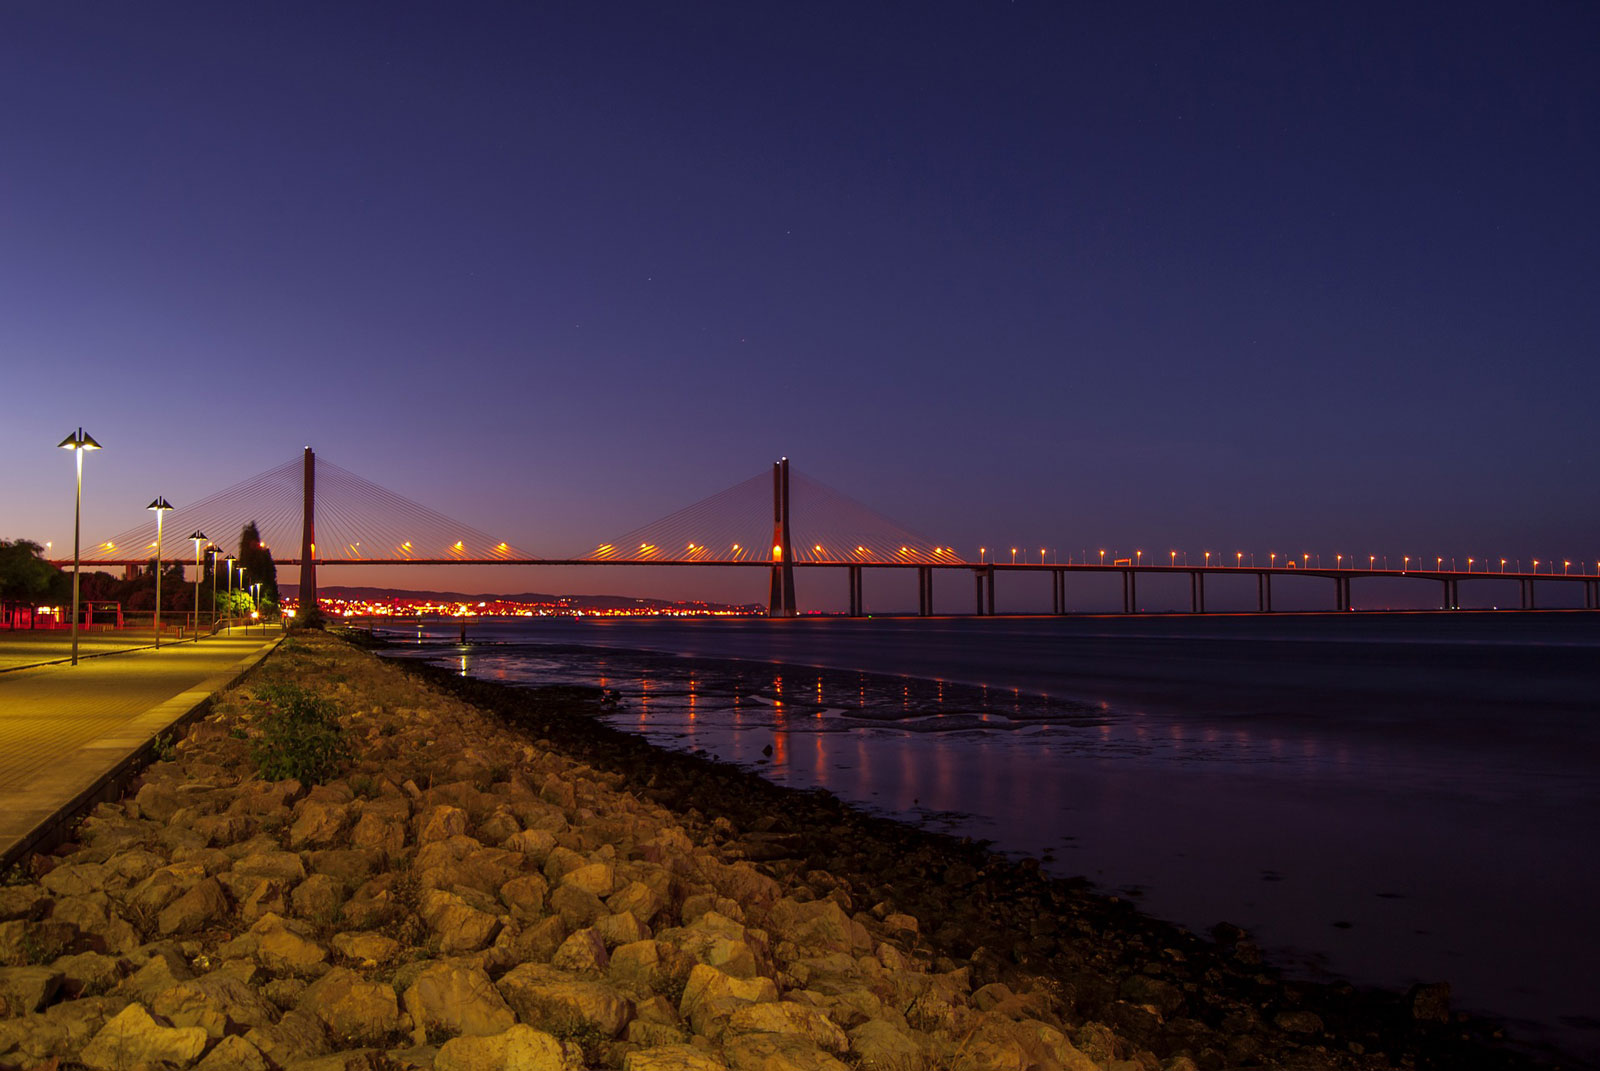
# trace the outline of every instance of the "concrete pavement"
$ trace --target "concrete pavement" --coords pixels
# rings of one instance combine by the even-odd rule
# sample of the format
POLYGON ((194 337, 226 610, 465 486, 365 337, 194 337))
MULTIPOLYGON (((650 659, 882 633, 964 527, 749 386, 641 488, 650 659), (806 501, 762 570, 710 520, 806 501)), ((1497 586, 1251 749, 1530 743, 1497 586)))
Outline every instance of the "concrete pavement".
MULTIPOLYGON (((50 836, 53 829, 94 802, 115 793, 124 777, 137 768, 151 741, 193 712, 209 697, 261 660, 282 636, 271 629, 265 634, 208 637, 198 643, 187 642, 80 660, 79 665, 53 664, 0 673, 0 869, 50 836)), ((0 637, 0 666, 7 663, 8 644, 0 637)))

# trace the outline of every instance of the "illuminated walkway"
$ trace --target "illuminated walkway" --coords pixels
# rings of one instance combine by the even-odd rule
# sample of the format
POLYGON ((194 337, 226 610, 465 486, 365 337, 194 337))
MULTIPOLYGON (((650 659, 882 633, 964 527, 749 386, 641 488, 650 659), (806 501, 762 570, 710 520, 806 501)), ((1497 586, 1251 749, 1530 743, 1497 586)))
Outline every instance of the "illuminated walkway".
MULTIPOLYGON (((184 643, 85 659, 77 666, 51 665, 0 673, 0 861, 8 861, 19 847, 32 842, 65 810, 72 810, 96 793, 151 740, 258 661, 280 637, 277 632, 211 637, 197 643, 184 643)), ((16 665, 22 656, 0 633, 0 665, 16 665)))

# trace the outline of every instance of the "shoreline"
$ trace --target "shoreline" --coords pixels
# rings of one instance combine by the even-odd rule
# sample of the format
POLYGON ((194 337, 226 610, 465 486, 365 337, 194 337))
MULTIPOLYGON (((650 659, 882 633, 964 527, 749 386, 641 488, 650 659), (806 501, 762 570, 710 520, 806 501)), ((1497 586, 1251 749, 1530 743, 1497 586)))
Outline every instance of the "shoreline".
POLYGON ((696 811, 729 824, 721 839, 767 866, 791 867, 798 856, 896 903, 894 908, 930 921, 928 935, 944 956, 971 964, 976 979, 999 981, 1034 976, 1064 981, 1075 988, 1068 1002, 1082 1020, 1105 1019, 1156 1050, 1177 1051, 1201 1034, 1245 1026, 1272 1031, 1276 1015, 1312 1011, 1328 1030, 1321 1039, 1278 1029, 1277 1047, 1231 1061, 1275 1065, 1294 1054, 1341 1049, 1351 1057, 1381 1052, 1415 1067, 1573 1067, 1563 1052, 1509 1047, 1499 1020, 1451 1013, 1444 1022, 1417 1018, 1415 1004, 1441 992, 1432 986, 1404 993, 1334 981, 1293 979, 1266 963, 1246 933, 1222 923, 1214 941, 1142 913, 1135 903, 1092 890, 1087 880, 1046 877, 1035 859, 1009 859, 977 840, 926 830, 853 807, 825 791, 782 787, 749 770, 700 755, 665 749, 597 720, 602 689, 571 686, 532 688, 474 679, 418 659, 395 659, 405 670, 550 740, 558 749, 641 782, 635 790, 677 811, 696 811), (1167 1009, 1150 1018, 1140 1012, 1143 982, 1124 994, 1126 980, 1140 976, 1214 999, 1199 1020, 1188 1017, 1190 999, 1175 1004, 1166 992, 1167 1009), (953 870, 964 880, 954 889, 937 880, 939 870, 953 870), (592 711, 583 721, 570 718, 575 701, 592 711))
POLYGON ((1214 943, 1144 917, 1128 903, 1041 875, 1032 860, 1008 861, 976 843, 865 815, 824 793, 783 789, 739 769, 664 751, 593 719, 605 697, 596 688, 517 689, 462 678, 438 667, 382 659, 330 636, 293 635, 142 774, 137 791, 96 808, 53 855, 32 857, 0 887, 0 1068, 166 1062, 176 1067, 348 1071, 617 1068, 624 1071, 1180 1071, 1247 1066, 1370 1071, 1393 1067, 1526 1069, 1547 1065, 1495 1043, 1495 1024, 1453 1016, 1438 988, 1404 995, 1281 980, 1241 932, 1214 943), (352 754, 332 778, 317 786, 260 778, 250 760, 287 682, 336 705, 352 754))

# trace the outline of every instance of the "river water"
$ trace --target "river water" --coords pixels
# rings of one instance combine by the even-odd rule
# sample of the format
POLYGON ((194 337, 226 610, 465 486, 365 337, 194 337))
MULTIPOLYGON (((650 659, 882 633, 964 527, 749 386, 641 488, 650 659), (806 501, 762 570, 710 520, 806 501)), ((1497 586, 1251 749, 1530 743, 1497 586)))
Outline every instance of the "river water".
POLYGON ((1400 988, 1415 981, 1449 980, 1457 1006, 1506 1018, 1513 1034, 1600 1063, 1600 987, 1593 961, 1600 944, 1600 615, 1468 613, 1162 617, 725 620, 517 619, 475 624, 464 648, 448 626, 390 631, 413 645, 396 652, 433 659, 476 677, 514 684, 595 683, 620 693, 615 723, 668 748, 703 751, 794 787, 819 787, 877 812, 993 841, 999 850, 1038 857, 1053 874, 1086 877, 1106 892, 1134 898, 1149 913, 1201 931, 1222 920, 1244 926, 1278 963, 1299 972, 1400 988))

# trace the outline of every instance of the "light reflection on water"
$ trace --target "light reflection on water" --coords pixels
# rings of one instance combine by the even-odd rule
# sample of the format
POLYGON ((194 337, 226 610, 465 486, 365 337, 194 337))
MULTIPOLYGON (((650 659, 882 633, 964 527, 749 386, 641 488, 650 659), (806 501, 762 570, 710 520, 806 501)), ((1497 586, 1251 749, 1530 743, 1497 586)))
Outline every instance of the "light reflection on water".
MULTIPOLYGON (((1491 717, 1444 716, 1442 734, 1404 722, 1404 706, 1357 693, 1347 703, 1350 717, 1329 716, 1330 703, 1308 714, 1283 703, 1283 690, 1239 699, 1242 709, 1185 714, 1133 702, 1075 701, 993 684, 570 645, 510 643, 449 650, 451 668, 511 684, 595 684, 619 694, 614 723, 667 748, 702 752, 756 770, 777 783, 825 789, 870 809, 935 828, 994 840, 1001 850, 1038 856, 1049 870, 1136 896, 1149 911, 1200 930, 1222 919, 1242 924, 1298 961, 1385 986, 1447 978, 1462 1005, 1525 1020, 1525 1030, 1586 1048, 1560 1020, 1600 1003, 1583 950, 1596 944, 1590 907, 1600 888, 1590 841, 1600 815, 1585 742, 1562 748, 1559 719, 1520 718, 1559 741, 1552 749, 1536 734, 1510 740, 1491 717)), ((1264 655, 1255 666, 1233 649, 1210 677, 1180 677, 1181 688, 1198 698, 1222 694, 1229 681, 1267 678, 1275 668, 1264 655)), ((1175 648, 1161 655, 1193 672, 1175 648)))

